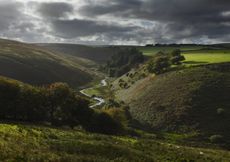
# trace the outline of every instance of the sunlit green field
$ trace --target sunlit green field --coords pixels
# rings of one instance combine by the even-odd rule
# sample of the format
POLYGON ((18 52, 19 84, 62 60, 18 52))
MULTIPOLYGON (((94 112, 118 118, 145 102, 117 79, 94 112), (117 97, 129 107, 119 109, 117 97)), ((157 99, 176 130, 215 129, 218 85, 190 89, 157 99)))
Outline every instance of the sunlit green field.
POLYGON ((137 138, 125 136, 111 136, 96 134, 91 134, 81 130, 61 129, 26 125, 12 124, 0 124, 0 161, 9 162, 37 162, 35 161, 44 162, 72 161, 83 162, 138 162, 168 161, 172 162, 177 161, 227 161, 230 157, 230 152, 219 149, 213 149, 199 148, 183 146, 154 139, 154 137, 150 138, 143 138, 141 137, 137 138))
POLYGON ((192 65, 200 64, 217 63, 226 62, 230 62, 230 50, 196 50, 198 51, 193 51, 183 52, 183 56, 184 55, 186 59, 185 63, 192 65))
MULTIPOLYGON (((187 46, 185 47, 181 47, 182 53, 185 57, 186 59, 185 63, 188 65, 195 65, 204 64, 213 63, 230 62, 230 49, 207 49, 209 50, 201 49, 204 47, 200 46, 190 46, 192 47, 187 46)), ((169 52, 175 49, 177 49, 177 47, 140 47, 139 49, 147 56, 152 56, 156 54, 156 53, 160 51, 165 52, 169 52)))

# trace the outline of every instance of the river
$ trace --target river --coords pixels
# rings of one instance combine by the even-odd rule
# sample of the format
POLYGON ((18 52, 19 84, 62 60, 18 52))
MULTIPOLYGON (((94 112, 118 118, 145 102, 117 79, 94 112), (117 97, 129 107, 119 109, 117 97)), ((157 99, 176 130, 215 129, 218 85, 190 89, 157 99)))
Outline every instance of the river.
MULTIPOLYGON (((90 106, 90 108, 94 108, 103 104, 104 102, 105 104, 105 100, 103 98, 99 97, 93 97, 94 100, 98 102, 97 103, 93 105, 90 106)), ((104 87, 108 85, 108 82, 107 84, 106 79, 102 79, 104 80, 101 80, 100 85, 102 87, 104 87)), ((83 91, 87 90, 85 89, 84 89, 80 91, 80 93, 86 96, 91 98, 91 96, 83 91)), ((91 88, 86 88, 89 89, 93 89, 93 87, 91 88)))

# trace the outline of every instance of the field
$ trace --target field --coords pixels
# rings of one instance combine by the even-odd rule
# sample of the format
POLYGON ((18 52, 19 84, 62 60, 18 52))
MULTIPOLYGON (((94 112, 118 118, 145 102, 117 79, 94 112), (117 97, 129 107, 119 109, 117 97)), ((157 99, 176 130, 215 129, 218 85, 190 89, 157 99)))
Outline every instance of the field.
POLYGON ((138 138, 125 136, 110 136, 95 134, 90 134, 78 129, 74 130, 71 130, 67 128, 58 129, 54 128, 37 126, 14 124, 0 124, 0 161, 12 162, 41 161, 63 161, 96 162, 126 162, 130 161, 134 162, 169 161, 171 162, 176 161, 227 161, 230 157, 230 152, 219 149, 212 149, 189 147, 166 142, 167 141, 156 140, 156 136, 152 135, 147 138, 143 136, 138 138))
MULTIPOLYGON (((213 63, 230 62, 230 49, 215 49, 213 46, 213 49, 206 49, 202 46, 185 46, 179 48, 180 49, 182 50, 182 54, 184 55, 186 59, 185 63, 188 65, 192 65, 203 64, 213 63)), ((165 52, 169 52, 175 49, 178 49, 178 48, 179 47, 140 47, 139 49, 147 56, 152 56, 158 52, 160 51, 165 52)))
POLYGON ((183 51, 198 50, 202 49, 203 48, 205 47, 203 46, 187 46, 175 47, 164 46, 160 47, 139 47, 137 48, 145 54, 143 55, 150 56, 151 56, 160 51, 165 52, 169 52, 179 48, 180 49, 183 51))

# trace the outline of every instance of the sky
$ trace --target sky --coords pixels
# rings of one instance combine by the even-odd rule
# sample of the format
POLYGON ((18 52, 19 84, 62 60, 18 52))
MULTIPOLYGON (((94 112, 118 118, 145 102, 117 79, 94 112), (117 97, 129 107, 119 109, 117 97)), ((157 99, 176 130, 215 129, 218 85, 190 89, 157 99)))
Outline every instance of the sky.
POLYGON ((55 43, 70 43, 100 45, 139 45, 161 43, 193 43, 204 44, 226 42, 230 42, 230 0, 0 0, 0 37, 3 38, 17 40, 26 42, 55 43))

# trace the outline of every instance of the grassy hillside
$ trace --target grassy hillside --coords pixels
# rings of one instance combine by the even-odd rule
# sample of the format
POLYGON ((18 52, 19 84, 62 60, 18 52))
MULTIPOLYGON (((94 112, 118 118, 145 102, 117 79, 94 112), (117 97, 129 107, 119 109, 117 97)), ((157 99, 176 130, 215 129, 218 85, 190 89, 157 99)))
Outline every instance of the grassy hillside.
POLYGON ((91 46, 72 44, 37 44, 40 46, 45 47, 48 49, 62 53, 72 55, 72 56, 84 58, 89 60, 94 61, 98 63, 104 63, 109 60, 112 55, 114 54, 115 50, 116 49, 112 47, 96 46, 91 46))
POLYGON ((170 72, 156 76, 149 76, 135 83, 129 88, 118 91, 117 96, 119 99, 124 101, 130 105, 130 111, 133 117, 145 125, 155 130, 177 131, 182 132, 190 132, 194 131, 202 133, 207 137, 212 135, 219 134, 229 139, 230 127, 229 128, 230 122, 229 118, 230 110, 229 94, 230 90, 230 63, 224 64, 216 64, 198 67, 188 68, 181 70, 170 72))
POLYGON ((48 51, 40 47, 33 45, 12 41, 0 39, 0 75, 7 76, 27 83, 36 84, 46 84, 54 82, 66 82, 73 86, 77 86, 82 85, 92 80, 90 72, 83 65, 83 60, 78 59, 74 59, 48 51))
POLYGON ((171 161, 169 162, 178 161, 228 161, 230 154, 229 152, 217 149, 211 149, 187 147, 156 140, 154 138, 150 139, 144 138, 136 138, 121 136, 109 136, 97 134, 90 134, 80 130, 59 129, 37 126, 17 124, 0 124, 0 161, 9 161, 13 162, 26 161, 52 161, 50 162, 59 161, 98 162, 127 162, 131 161, 134 162, 171 161))

